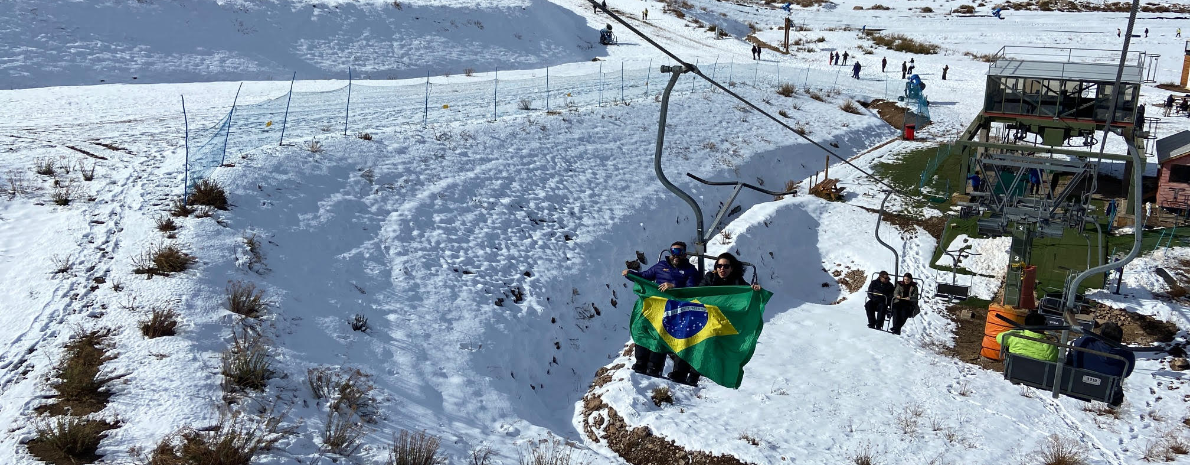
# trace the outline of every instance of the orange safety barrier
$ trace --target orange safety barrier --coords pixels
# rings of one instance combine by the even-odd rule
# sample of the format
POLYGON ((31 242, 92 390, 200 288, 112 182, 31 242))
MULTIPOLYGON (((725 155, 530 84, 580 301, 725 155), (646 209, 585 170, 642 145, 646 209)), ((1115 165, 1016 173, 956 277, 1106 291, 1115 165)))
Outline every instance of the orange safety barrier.
POLYGON ((1000 353, 1001 345, 996 341, 996 337, 1002 332, 1013 329, 1012 326, 996 317, 996 315, 1001 315, 1015 322, 1023 324, 1027 311, 1018 310, 1010 306, 1005 306, 993 303, 990 304, 984 331, 984 338, 982 344, 981 355, 992 360, 1000 360, 1000 353))

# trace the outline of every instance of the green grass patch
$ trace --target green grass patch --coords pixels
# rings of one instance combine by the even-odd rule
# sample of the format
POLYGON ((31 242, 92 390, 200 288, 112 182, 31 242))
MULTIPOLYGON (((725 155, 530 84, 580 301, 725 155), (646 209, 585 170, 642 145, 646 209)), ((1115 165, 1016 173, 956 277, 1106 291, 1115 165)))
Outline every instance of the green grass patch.
MULTIPOLYGON (((1151 252, 1159 247, 1164 247, 1168 244, 1173 247, 1190 245, 1190 228, 1147 229, 1143 232, 1141 254, 1151 252)), ((1105 251, 1110 256, 1113 252, 1119 254, 1125 254, 1131 249, 1134 238, 1133 234, 1129 233, 1121 236, 1110 236, 1106 238, 1105 251)))
MULTIPOLYGON (((1035 238, 1033 244, 1031 261, 1037 268, 1037 289, 1047 291, 1063 289, 1068 275, 1072 269, 1075 275, 1088 269, 1088 251, 1091 267, 1096 266, 1101 262, 1096 258, 1097 242, 1095 230, 1089 230, 1086 239, 1074 229, 1067 229, 1061 238, 1035 238), (1088 249, 1088 237, 1090 242, 1090 249, 1088 249)), ((1104 284, 1104 277, 1101 273, 1089 277, 1080 284, 1078 292, 1083 292, 1089 288, 1102 288, 1104 284)), ((1108 251, 1105 243, 1104 254, 1108 251)))
POLYGON ((939 154, 940 146, 931 146, 925 148, 892 155, 893 161, 880 162, 875 165, 875 172, 899 190, 919 192, 924 199, 914 206, 919 207, 929 206, 945 212, 953 205, 950 198, 952 193, 962 191, 965 184, 965 177, 961 172, 961 157, 956 150, 943 160, 919 191, 921 176, 927 165, 939 154))

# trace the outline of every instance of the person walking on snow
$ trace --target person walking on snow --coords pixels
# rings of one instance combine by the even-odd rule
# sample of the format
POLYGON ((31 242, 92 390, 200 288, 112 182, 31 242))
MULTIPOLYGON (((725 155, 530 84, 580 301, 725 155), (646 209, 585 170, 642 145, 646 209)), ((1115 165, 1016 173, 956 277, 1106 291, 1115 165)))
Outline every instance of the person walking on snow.
POLYGON ((845 51, 842 56, 842 65, 846 66, 849 54, 845 51))
POLYGON ((1121 32, 1121 31, 1118 27, 1117 29, 1117 37, 1122 37, 1121 32))
POLYGON ((912 57, 909 61, 908 68, 908 74, 912 75, 914 73, 915 65, 914 60, 912 57))
POLYGON ((904 79, 906 78, 907 70, 907 63, 903 61, 902 66, 902 79, 904 79))
POLYGON ((756 48, 756 60, 760 60, 761 58, 761 54, 762 48, 757 45, 756 48))
POLYGON ((859 75, 861 70, 861 64, 857 61, 856 61, 853 66, 853 78, 857 80, 859 79, 859 75))
POLYGON ((648 13, 648 12, 647 8, 643 10, 642 17, 643 21, 647 21, 648 13))
MULTIPOLYGON (((658 290, 663 292, 673 288, 693 287, 699 282, 698 269, 689 262, 686 253, 687 245, 681 241, 676 241, 671 244, 669 257, 664 261, 660 261, 653 266, 643 272, 624 269, 622 275, 632 274, 659 283, 658 290)), ((636 360, 632 368, 635 372, 655 377, 660 377, 665 364, 665 353, 658 353, 637 344, 635 351, 636 360)))
POLYGON ((1174 96, 1170 93, 1165 101, 1164 110, 1164 116, 1169 117, 1174 105, 1174 96))
POLYGON ((887 60, 886 58, 882 58, 881 65, 882 63, 882 73, 884 73, 886 72, 887 60))
POLYGON ((942 80, 946 80, 948 69, 949 71, 949 67, 948 65, 944 65, 944 66, 941 77, 942 80))
POLYGON ((1149 30, 1147 27, 1144 30, 1144 37, 1147 38, 1148 38, 1149 30))
POLYGON ((1182 36, 1180 28, 1177 28, 1175 37, 1179 37, 1180 38, 1182 36))

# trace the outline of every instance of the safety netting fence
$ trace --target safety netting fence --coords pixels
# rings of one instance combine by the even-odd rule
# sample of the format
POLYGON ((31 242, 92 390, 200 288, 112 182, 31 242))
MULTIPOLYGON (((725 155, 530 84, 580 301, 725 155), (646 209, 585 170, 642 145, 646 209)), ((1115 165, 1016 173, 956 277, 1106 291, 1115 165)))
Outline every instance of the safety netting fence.
MULTIPOLYGON (((659 72, 660 60, 634 60, 614 62, 605 61, 570 64, 538 71, 491 72, 480 75, 444 75, 397 81, 357 81, 348 76, 348 83, 339 89, 315 92, 291 91, 269 100, 240 104, 238 94, 229 111, 215 125, 187 132, 185 189, 208 177, 231 156, 270 145, 309 144, 318 138, 354 136, 404 125, 427 126, 446 123, 489 121, 519 115, 593 108, 658 98, 669 77, 659 72)), ((729 87, 744 86, 760 89, 774 89, 782 84, 792 84, 800 90, 827 91, 894 99, 904 94, 904 82, 892 74, 865 75, 853 80, 850 67, 838 66, 823 68, 808 64, 795 65, 753 60, 741 61, 698 58, 693 61, 706 75, 729 87)), ((691 74, 682 77, 675 87, 674 97, 715 90, 709 83, 691 74)))

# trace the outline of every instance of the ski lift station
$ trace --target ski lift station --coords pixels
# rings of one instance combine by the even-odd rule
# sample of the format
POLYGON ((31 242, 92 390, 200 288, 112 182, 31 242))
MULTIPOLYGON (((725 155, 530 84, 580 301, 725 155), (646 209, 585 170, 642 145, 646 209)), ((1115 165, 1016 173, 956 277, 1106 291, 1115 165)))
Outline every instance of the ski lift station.
MULTIPOLYGON (((1149 58, 1145 53, 1114 50, 1038 47, 1003 47, 994 55, 988 68, 983 108, 954 145, 953 152, 960 155, 962 176, 971 182, 954 199, 961 219, 975 220, 980 236, 1011 237, 1010 256, 1004 287, 990 309, 987 327, 1002 330, 1021 326, 1025 312, 1035 310, 1045 315, 1050 325, 1032 330, 1049 331, 1061 352, 1085 350, 1069 345, 1072 336, 1091 334, 1091 321, 1077 293, 1088 279, 1097 286, 1103 282, 1105 272, 1121 267, 1139 253, 1142 228, 1135 228, 1132 252, 1112 261, 1104 249, 1107 231, 1119 216, 1136 215, 1143 222, 1140 206, 1147 140, 1153 138, 1138 98, 1149 58), (1086 255, 1085 265, 1064 266, 1065 281, 1048 289, 1035 289, 1042 267, 1048 278, 1059 268, 1047 261, 1060 246, 1064 255, 1086 255), (1100 164, 1124 164, 1122 187, 1100 185, 1100 164)), ((1084 400, 1110 401, 1110 395, 1121 380, 1095 376, 1052 362, 1025 360, 1002 349, 993 334, 984 341, 984 356, 1004 358, 1006 379, 1084 400)))

